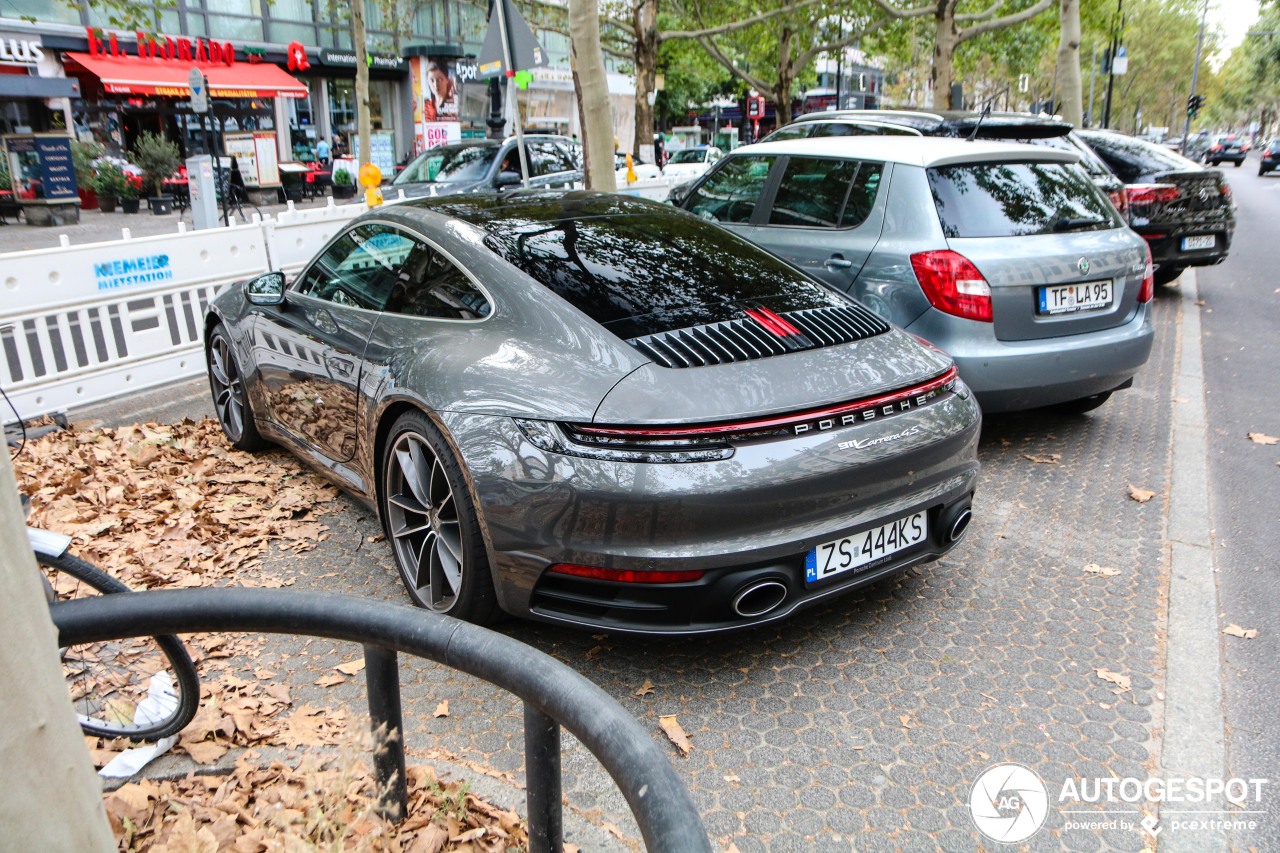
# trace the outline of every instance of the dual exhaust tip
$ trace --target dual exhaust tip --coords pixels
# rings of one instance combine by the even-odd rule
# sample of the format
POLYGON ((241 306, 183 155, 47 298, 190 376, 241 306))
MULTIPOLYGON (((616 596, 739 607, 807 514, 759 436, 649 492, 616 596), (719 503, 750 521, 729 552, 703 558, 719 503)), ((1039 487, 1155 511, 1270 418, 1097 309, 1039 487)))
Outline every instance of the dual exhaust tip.
MULTIPOLYGON (((751 618, 762 616, 781 606, 786 601, 790 589, 784 582, 774 579, 767 579, 750 584, 737 593, 731 603, 732 611, 740 617, 751 618)), ((968 503, 952 508, 943 515, 941 528, 942 536, 947 544, 954 544, 963 537, 972 520, 972 509, 968 503)))

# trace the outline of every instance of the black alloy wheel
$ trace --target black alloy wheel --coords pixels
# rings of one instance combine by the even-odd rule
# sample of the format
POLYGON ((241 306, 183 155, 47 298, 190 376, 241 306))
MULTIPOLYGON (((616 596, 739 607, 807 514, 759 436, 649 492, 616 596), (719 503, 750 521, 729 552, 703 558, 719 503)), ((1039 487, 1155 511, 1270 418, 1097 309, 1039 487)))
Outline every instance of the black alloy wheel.
POLYGON ((497 614, 496 595, 477 518, 461 469, 437 428, 421 413, 414 410, 399 417, 386 440, 379 492, 384 528, 391 545, 402 580, 416 604, 430 610, 481 624, 491 623, 497 614))
POLYGON ((254 451, 266 448, 270 444, 261 435, 256 426, 230 340, 224 328, 220 324, 211 332, 207 352, 209 380, 215 411, 221 427, 229 442, 236 448, 247 451, 254 451))

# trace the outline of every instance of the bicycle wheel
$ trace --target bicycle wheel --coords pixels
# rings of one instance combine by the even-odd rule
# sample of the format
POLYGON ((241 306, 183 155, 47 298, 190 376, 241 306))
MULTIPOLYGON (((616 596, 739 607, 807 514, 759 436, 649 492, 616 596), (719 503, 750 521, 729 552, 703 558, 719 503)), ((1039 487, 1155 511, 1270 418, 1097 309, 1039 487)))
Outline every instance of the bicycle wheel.
MULTIPOLYGON (((126 737, 136 740, 154 740, 177 733, 191 721, 199 707, 199 680, 197 670, 179 637, 169 636, 127 638, 61 648, 63 669, 78 720, 84 733, 105 737, 126 737)), ((42 566, 58 600, 131 592, 127 586, 89 563, 69 554, 54 557, 36 552, 37 562, 42 566)))

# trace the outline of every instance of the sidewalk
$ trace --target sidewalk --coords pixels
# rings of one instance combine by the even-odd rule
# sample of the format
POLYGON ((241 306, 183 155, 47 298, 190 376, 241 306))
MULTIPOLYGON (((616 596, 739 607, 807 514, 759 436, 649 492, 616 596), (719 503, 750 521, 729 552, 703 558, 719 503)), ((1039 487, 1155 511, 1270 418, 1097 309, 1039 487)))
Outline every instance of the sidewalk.
MULTIPOLYGON (((194 227, 190 210, 163 215, 153 215, 144 206, 138 214, 104 213, 99 210, 81 211, 81 221, 75 225, 55 227, 30 227, 23 219, 0 227, 0 254, 35 249, 54 248, 60 246, 60 235, 67 235, 73 245, 121 239, 123 229, 127 229, 133 237, 149 236, 177 232, 179 222, 184 222, 189 230, 194 227)), ((326 206, 329 201, 327 196, 294 204, 296 209, 303 210, 326 206)), ((274 216, 289 209, 283 204, 257 207, 263 216, 274 216)), ((255 213, 254 208, 246 205, 244 211, 250 218, 255 213)), ((236 216, 233 211, 231 221, 241 223, 247 221, 236 216)))

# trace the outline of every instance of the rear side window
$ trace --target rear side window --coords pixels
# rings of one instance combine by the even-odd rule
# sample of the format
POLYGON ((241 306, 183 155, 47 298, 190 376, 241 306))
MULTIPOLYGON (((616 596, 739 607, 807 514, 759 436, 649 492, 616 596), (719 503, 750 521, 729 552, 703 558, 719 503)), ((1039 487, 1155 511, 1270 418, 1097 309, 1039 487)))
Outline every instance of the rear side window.
POLYGON ((1119 226, 1114 209, 1096 188, 1083 170, 1074 165, 1054 163, 984 163, 931 168, 926 171, 943 230, 947 237, 1005 237, 1073 231, 1103 230, 1119 226))
POLYGON ((705 219, 729 223, 749 223, 752 217, 775 159, 775 157, 732 157, 692 193, 686 205, 687 209, 705 219))
POLYGON ((460 269, 443 256, 420 243, 403 266, 384 308, 386 312, 410 316, 438 319, 467 320, 481 319, 491 314, 491 306, 486 296, 460 269))
POLYGON ((388 226, 374 223, 358 225, 334 241, 301 277, 295 287, 297 292, 340 305, 368 310, 382 310, 392 289, 399 280, 404 263, 419 244, 406 234, 388 226))
POLYGON ((1200 166, 1163 147, 1113 134, 1091 134, 1085 139, 1125 183, 1137 183, 1146 175, 1156 172, 1175 170, 1200 169, 1200 166))
POLYGON ((792 156, 788 161, 770 213, 769 224, 820 228, 853 227, 864 221, 869 214, 879 186, 883 165, 851 160, 792 156))

